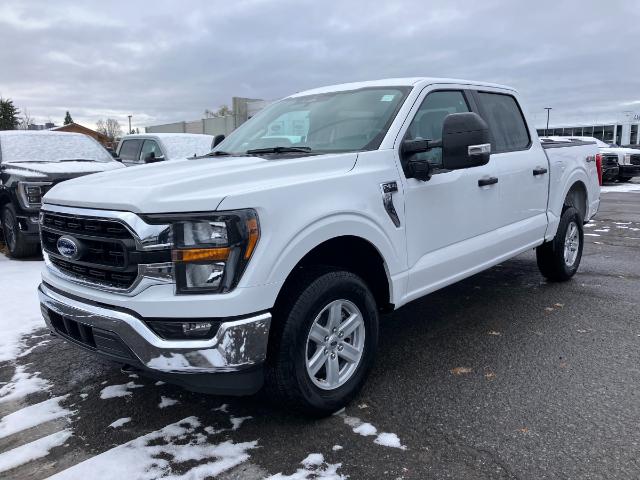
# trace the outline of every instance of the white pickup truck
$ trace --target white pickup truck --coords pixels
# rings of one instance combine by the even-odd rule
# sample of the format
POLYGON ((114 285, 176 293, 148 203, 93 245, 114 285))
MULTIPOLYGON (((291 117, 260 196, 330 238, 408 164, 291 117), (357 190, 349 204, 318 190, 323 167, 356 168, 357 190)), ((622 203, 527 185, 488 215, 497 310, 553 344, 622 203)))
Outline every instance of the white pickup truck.
POLYGON ((207 156, 94 175, 55 186, 45 197, 40 227, 46 266, 39 292, 44 319, 52 331, 72 342, 155 377, 165 379, 197 391, 230 394, 251 394, 264 387, 277 402, 317 415, 330 413, 349 402, 362 386, 375 358, 380 315, 535 247, 539 269, 551 281, 569 280, 579 267, 583 245, 583 226, 598 210, 600 193, 595 163, 596 145, 582 142, 548 142, 543 147, 512 88, 479 82, 430 78, 404 78, 339 85, 299 93, 272 104, 226 138, 207 156))

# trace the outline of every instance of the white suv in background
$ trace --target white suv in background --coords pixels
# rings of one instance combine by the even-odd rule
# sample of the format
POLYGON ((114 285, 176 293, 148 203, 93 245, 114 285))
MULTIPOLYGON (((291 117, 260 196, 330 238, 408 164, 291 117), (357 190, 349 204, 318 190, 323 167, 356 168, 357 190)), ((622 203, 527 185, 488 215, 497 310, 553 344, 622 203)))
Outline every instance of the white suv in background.
POLYGON ((215 137, 210 135, 178 133, 155 133, 151 134, 135 134, 127 135, 121 139, 117 149, 117 159, 127 166, 181 159, 203 155, 211 151, 214 146, 215 137))

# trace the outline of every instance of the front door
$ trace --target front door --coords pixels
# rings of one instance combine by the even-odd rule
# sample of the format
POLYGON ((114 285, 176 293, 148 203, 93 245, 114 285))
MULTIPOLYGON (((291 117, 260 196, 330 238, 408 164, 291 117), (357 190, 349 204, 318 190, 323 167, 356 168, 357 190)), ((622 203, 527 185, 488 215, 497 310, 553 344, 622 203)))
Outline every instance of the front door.
MULTIPOLYGON (((485 182, 496 177, 495 161, 492 157, 487 165, 452 171, 442 170, 442 148, 437 148, 425 153, 416 154, 428 160, 432 167, 433 175, 429 181, 423 182, 413 178, 404 178, 407 252, 409 271, 406 301, 412 300, 466 276, 495 257, 496 253, 491 247, 490 233, 499 227, 500 183, 485 182)), ((400 139, 426 139, 437 140, 441 138, 444 118, 451 113, 471 112, 472 98, 464 88, 456 89, 447 86, 446 90, 431 89, 423 93, 410 115, 411 121, 400 139)))

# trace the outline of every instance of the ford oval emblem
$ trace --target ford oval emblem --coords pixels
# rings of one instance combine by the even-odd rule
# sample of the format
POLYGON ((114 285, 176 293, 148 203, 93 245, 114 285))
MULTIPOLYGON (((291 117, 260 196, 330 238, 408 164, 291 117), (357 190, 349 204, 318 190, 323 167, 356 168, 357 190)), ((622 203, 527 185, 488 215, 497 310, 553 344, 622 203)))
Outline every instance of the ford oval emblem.
POLYGON ((77 240, 75 238, 68 236, 61 236, 57 241, 56 245, 59 253, 66 258, 73 260, 78 260, 80 252, 80 247, 77 240))

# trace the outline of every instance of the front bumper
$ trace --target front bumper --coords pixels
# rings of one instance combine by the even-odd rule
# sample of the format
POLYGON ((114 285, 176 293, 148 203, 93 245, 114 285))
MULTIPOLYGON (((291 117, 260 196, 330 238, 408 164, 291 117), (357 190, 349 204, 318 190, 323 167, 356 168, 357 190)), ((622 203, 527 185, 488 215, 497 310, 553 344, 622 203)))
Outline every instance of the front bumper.
POLYGON ((241 373, 261 366, 266 356, 271 314, 263 313, 238 320, 226 321, 221 324, 214 338, 203 340, 167 340, 158 336, 138 317, 119 309, 117 310, 65 296, 43 283, 38 287, 42 314, 49 328, 66 339, 83 347, 121 362, 143 369, 164 374, 225 374, 233 372, 241 373))
POLYGON ((640 165, 620 165, 619 168, 619 176, 625 178, 630 178, 638 176, 640 176, 640 165))

